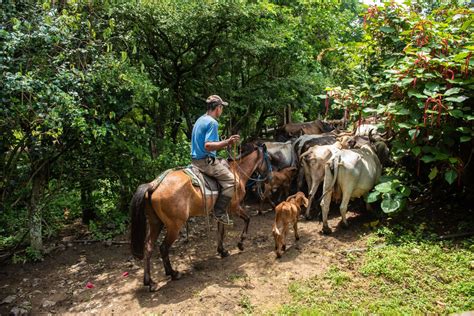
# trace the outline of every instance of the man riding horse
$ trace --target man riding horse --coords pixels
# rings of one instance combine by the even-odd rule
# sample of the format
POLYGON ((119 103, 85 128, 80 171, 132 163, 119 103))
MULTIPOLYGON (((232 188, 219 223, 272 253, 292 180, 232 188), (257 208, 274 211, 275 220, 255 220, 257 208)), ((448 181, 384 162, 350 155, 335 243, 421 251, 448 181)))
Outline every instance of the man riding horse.
POLYGON ((207 112, 198 119, 193 127, 191 145, 192 165, 198 169, 203 173, 214 178, 218 181, 222 188, 214 207, 214 215, 218 222, 228 225, 233 224, 228 215, 227 210, 232 199, 236 180, 233 173, 223 164, 222 160, 216 157, 216 151, 232 145, 240 140, 240 135, 232 135, 227 139, 220 141, 218 133, 218 124, 217 119, 222 115, 223 107, 229 104, 223 101, 218 95, 211 95, 206 99, 207 107, 207 112))

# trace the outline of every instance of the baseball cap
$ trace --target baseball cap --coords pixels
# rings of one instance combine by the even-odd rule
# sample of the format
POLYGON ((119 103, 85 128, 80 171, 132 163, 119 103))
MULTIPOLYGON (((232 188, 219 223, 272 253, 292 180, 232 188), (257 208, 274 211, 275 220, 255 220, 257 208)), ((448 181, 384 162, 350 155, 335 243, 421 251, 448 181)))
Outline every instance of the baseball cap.
POLYGON ((206 103, 209 104, 216 103, 218 105, 228 106, 228 102, 224 102, 220 96, 216 95, 211 95, 206 99, 206 103))

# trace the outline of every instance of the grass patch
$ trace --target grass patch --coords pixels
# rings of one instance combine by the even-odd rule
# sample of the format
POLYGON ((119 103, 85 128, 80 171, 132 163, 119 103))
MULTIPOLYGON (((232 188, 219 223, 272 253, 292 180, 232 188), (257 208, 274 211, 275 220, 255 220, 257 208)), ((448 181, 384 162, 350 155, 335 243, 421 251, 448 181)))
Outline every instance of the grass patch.
POLYGON ((246 294, 242 295, 239 301, 239 305, 243 310, 245 315, 249 315, 253 313, 254 309, 254 307, 250 300, 250 299, 246 294))
POLYGON ((282 306, 278 314, 290 314, 309 315, 335 313, 340 314, 352 313, 359 314, 375 313, 384 314, 457 313, 474 309, 474 256, 472 239, 456 244, 448 242, 421 241, 409 236, 398 238, 391 232, 368 240, 368 251, 357 257, 349 254, 345 264, 330 267, 326 273, 301 282, 293 282, 288 289, 292 297, 291 303, 282 306), (383 247, 379 246, 381 241, 385 243, 383 247))

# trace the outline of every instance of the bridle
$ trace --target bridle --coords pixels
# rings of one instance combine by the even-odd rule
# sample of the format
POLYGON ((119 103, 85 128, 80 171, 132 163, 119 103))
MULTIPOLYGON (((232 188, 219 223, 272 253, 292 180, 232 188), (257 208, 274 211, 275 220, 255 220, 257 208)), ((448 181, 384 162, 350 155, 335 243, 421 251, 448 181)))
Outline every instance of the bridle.
MULTIPOLYGON (((263 182, 270 178, 271 181, 272 175, 272 167, 270 161, 269 155, 266 147, 265 144, 261 144, 263 145, 256 145, 259 151, 259 153, 263 153, 263 159, 260 163, 259 168, 265 162, 267 171, 265 175, 265 177, 261 177, 260 173, 257 178, 252 178, 251 175, 246 174, 244 170, 240 167, 238 163, 235 164, 236 168, 244 175, 250 180, 257 182, 263 182)), ((233 157, 231 152, 230 151, 230 150, 228 146, 227 151, 229 156, 233 161, 240 160, 240 158, 233 157)))

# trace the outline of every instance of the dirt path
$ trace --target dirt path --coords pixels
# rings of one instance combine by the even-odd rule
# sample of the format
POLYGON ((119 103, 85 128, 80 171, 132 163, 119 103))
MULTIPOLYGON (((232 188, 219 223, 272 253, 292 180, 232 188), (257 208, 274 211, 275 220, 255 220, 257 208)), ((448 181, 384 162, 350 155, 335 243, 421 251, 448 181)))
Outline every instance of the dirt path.
POLYGON ((150 294, 142 284, 143 272, 142 263, 131 258, 128 245, 77 244, 62 251, 55 251, 41 263, 0 266, 0 303, 0 315, 6 315, 12 311, 30 310, 33 314, 54 313, 147 314, 240 314, 250 310, 258 314, 276 309, 289 300, 288 285, 295 280, 308 278, 326 271, 330 265, 345 259, 340 250, 364 247, 368 230, 363 223, 365 219, 350 213, 350 229, 336 228, 340 217, 330 218, 330 226, 336 231, 330 236, 320 235, 321 223, 314 221, 301 221, 299 226, 301 239, 296 245, 292 237, 288 242, 289 248, 280 261, 275 259, 273 239, 271 229, 274 214, 271 212, 251 217, 249 238, 245 243, 246 249, 241 253, 236 246, 242 225, 238 218, 235 225, 227 231, 226 244, 232 255, 222 260, 216 253, 216 232, 212 221, 210 233, 206 218, 196 218, 190 223, 191 231, 189 242, 182 238, 175 243, 171 255, 173 267, 184 273, 180 281, 170 281, 165 275, 158 251, 154 254, 152 276, 159 284, 160 290, 150 294), (88 282, 93 284, 93 288, 85 287, 88 282))

